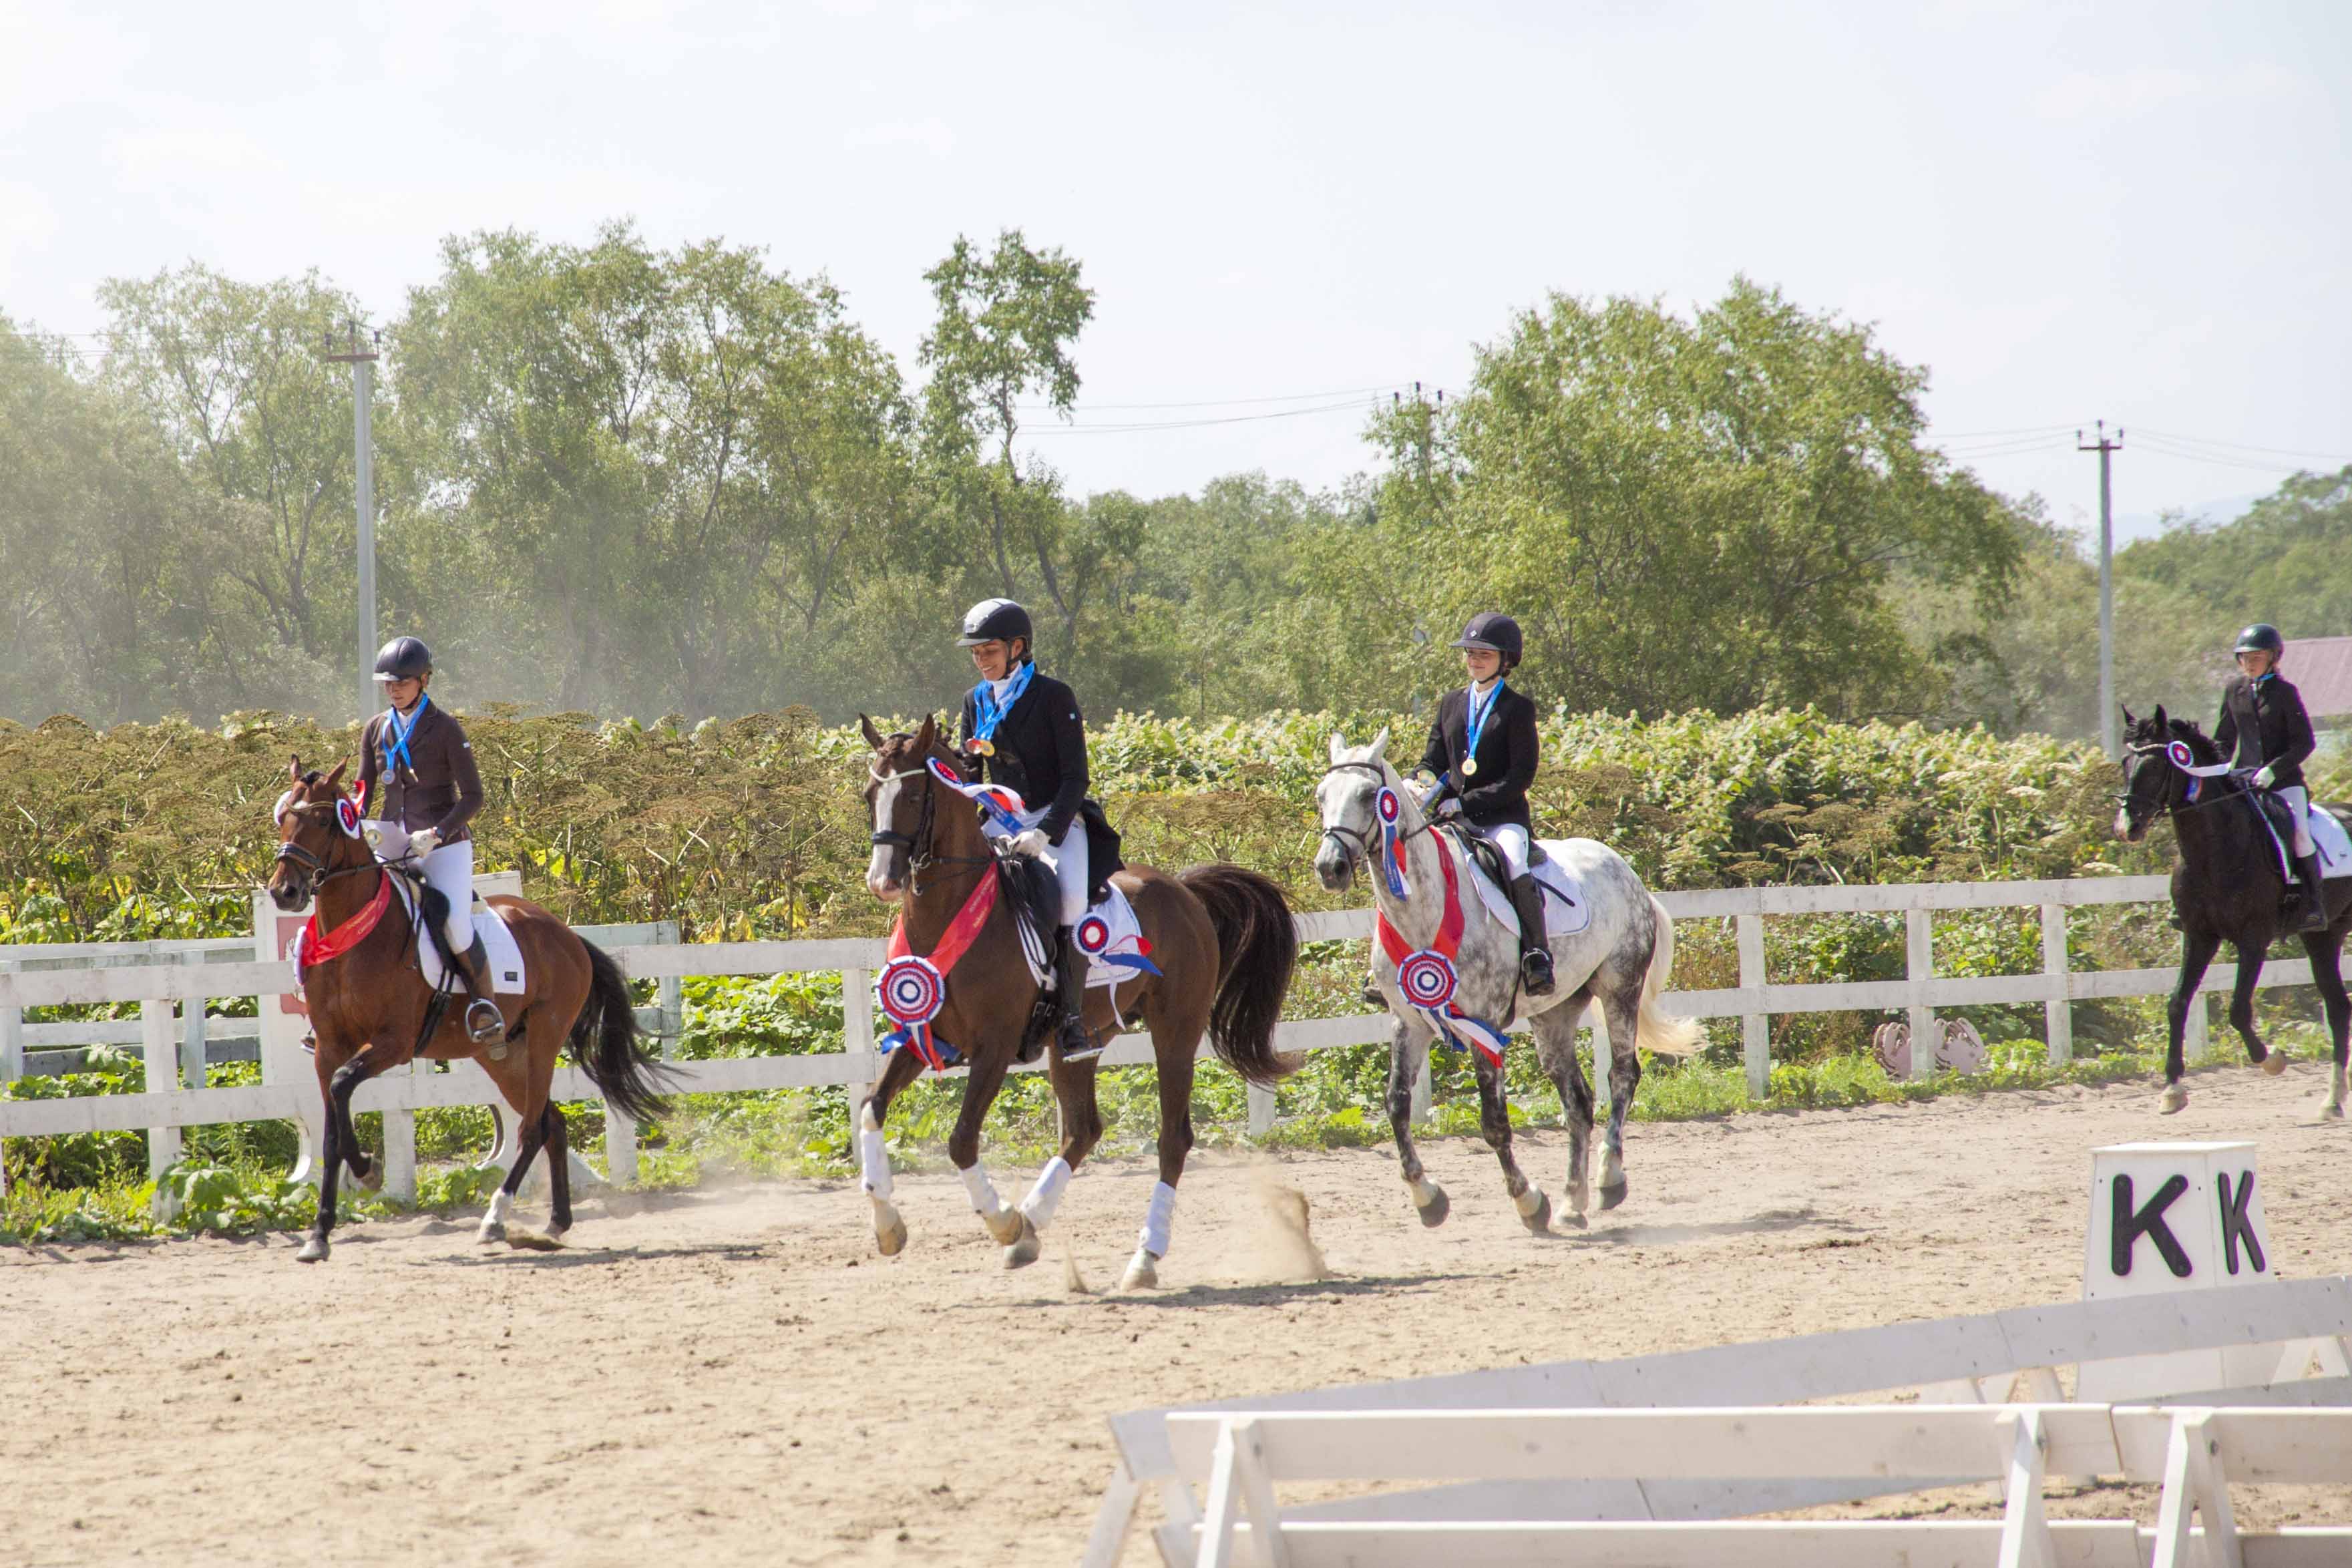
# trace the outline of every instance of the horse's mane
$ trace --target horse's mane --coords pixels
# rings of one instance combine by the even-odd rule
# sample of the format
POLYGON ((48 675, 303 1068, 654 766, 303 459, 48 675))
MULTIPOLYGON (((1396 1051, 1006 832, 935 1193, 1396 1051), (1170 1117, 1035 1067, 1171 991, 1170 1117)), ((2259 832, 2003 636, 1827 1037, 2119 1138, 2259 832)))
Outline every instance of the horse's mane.
POLYGON ((2218 746, 2193 721, 2166 715, 2160 705, 2154 715, 2135 719, 2126 733, 2127 743, 2150 745, 2160 744, 2171 738, 2188 743, 2198 764, 2210 765, 2222 761, 2218 746))
POLYGON ((2200 765, 2209 765, 2222 761, 2218 747, 2193 721, 2171 717, 2168 726, 2171 735, 2188 743, 2200 765))

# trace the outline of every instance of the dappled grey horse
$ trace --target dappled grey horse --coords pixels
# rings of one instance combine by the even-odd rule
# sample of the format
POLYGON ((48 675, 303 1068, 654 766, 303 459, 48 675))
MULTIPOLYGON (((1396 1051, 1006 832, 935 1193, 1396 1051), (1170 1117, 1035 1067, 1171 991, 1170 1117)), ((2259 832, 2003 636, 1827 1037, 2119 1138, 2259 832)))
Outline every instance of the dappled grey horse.
MULTIPOLYGON (((1379 911, 1411 950, 1428 949, 1440 932, 1451 886, 1461 910, 1453 1000, 1463 1012, 1503 1029, 1527 1020, 1542 1070, 1559 1088, 1571 1136, 1567 1193, 1574 1221, 1581 1226, 1589 1206, 1588 1168, 1594 1099, 1576 1048, 1577 1023, 1590 1002, 1601 1003, 1612 1050, 1611 1105, 1601 1181, 1601 1208, 1614 1208, 1627 1194, 1622 1132, 1641 1074, 1637 1047, 1665 1055, 1687 1055, 1702 1039, 1696 1021, 1668 1017, 1655 1005, 1670 975, 1674 942, 1671 919, 1622 856, 1591 839, 1542 840, 1542 849, 1580 884, 1591 918, 1581 930, 1549 939, 1558 980, 1550 994, 1530 997, 1521 991, 1517 933, 1493 915, 1472 886, 1475 868, 1450 831, 1433 831, 1417 797, 1384 755, 1389 735, 1384 729, 1370 746, 1351 750, 1336 732, 1330 739, 1329 765, 1317 791, 1324 837, 1314 865, 1325 888, 1344 890, 1360 868, 1370 882, 1379 911), (1383 845, 1382 791, 1394 795, 1392 827, 1408 890, 1399 896, 1377 865, 1383 845)), ((1412 1088, 1438 1028, 1400 984, 1397 960, 1373 942, 1373 973, 1396 1019, 1386 1103, 1404 1176, 1423 1225, 1436 1226, 1449 1212, 1445 1193, 1423 1172, 1409 1128, 1412 1088)), ((1497 1154, 1514 1205, 1529 1230, 1543 1232, 1550 1221, 1549 1199, 1516 1165, 1500 1068, 1474 1048, 1483 1134, 1497 1154)))

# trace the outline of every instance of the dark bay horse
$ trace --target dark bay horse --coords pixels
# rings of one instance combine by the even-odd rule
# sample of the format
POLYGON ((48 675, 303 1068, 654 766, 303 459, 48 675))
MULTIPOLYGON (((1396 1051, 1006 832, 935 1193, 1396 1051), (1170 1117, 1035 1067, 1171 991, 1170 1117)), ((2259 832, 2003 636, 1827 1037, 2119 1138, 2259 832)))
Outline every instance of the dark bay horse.
POLYGON ((348 825, 356 818, 340 787, 345 768, 305 772, 297 756, 289 770, 292 785, 277 807, 280 843, 268 889, 278 908, 291 911, 315 900, 315 929, 334 947, 338 932, 364 932, 337 955, 310 965, 301 979, 316 1040, 316 1067, 326 1106, 318 1219, 296 1256, 310 1263, 328 1257, 341 1168, 370 1191, 381 1185, 381 1173, 359 1145, 349 1107, 361 1082, 421 1056, 440 1059, 476 1058, 519 1117, 519 1152, 477 1234, 484 1244, 506 1237, 506 1218, 530 1162, 544 1145, 551 1164, 551 1217, 547 1235, 558 1239, 572 1224, 565 1120, 549 1092, 558 1057, 568 1038, 577 1063, 607 1100, 639 1122, 659 1116, 662 1065, 643 1049, 625 979, 614 961, 539 905, 502 894, 486 901, 502 911, 524 956, 526 992, 499 999, 510 1023, 504 1038, 481 1047, 465 1034, 462 1000, 448 1006, 429 1038, 421 1037, 435 996, 417 966, 415 942, 425 939, 389 884, 392 875, 348 825))
MULTIPOLYGON (((943 1002, 930 1027, 971 1066, 949 1150, 978 1214, 1012 1268, 1033 1263, 1068 1180, 1104 1131, 1096 1096, 1097 1058, 1068 1063, 1054 1047, 1047 1070, 1060 1111, 1062 1146, 1017 1207, 1003 1205, 979 1159, 983 1118, 1034 1026, 1040 993, 1023 952, 1010 887, 992 895, 983 881, 1002 874, 974 805, 931 773, 933 760, 955 776, 958 763, 928 716, 916 732, 885 736, 862 720, 873 754, 866 793, 875 833, 866 885, 876 898, 900 903, 905 945, 911 955, 935 955, 962 910, 986 909, 950 943, 959 955, 944 967, 943 1002)), ((1279 888, 1265 877, 1231 865, 1202 865, 1173 876, 1131 867, 1112 879, 1131 901, 1159 972, 1087 991, 1086 1026, 1097 1039, 1140 1018, 1149 1025, 1158 1075, 1160 1176, 1124 1286, 1151 1286, 1169 1247, 1176 1189, 1193 1138, 1189 1110, 1197 1047, 1206 1032, 1219 1058, 1252 1083, 1270 1086, 1298 1065, 1274 1051, 1273 1037, 1297 952, 1293 916, 1279 888)), ((908 1231, 894 1205, 882 1127, 892 1100, 926 1065, 911 1045, 894 1051, 857 1118, 861 1184, 872 1201, 877 1247, 887 1257, 903 1249, 908 1231)))
MULTIPOLYGON (((2250 1059, 2273 1076, 2285 1070, 2285 1060, 2271 1052, 2254 1027, 2253 997, 2268 946, 2295 925, 2283 912, 2288 887, 2252 794, 2227 769, 2217 746, 2191 721, 2168 718, 2160 705, 2147 721, 2123 710, 2126 733, 2125 792, 2115 826, 2119 837, 2138 843, 2157 814, 2169 814, 2179 852, 2171 877, 2171 897, 2183 934, 2180 973, 2169 1004, 2166 1081, 2159 1110, 2168 1115, 2185 1108, 2184 1027, 2196 990, 2222 942, 2232 943, 2239 960, 2229 1019, 2243 1041, 2250 1059)), ((2347 1031, 2352 1029, 2352 1007, 2340 970, 2342 947, 2352 923, 2352 879, 2331 879, 2321 883, 2330 919, 2325 931, 2300 932, 2334 1042, 2332 1083, 2320 1114, 2331 1120, 2344 1117, 2347 1088, 2347 1031)), ((2346 818, 2346 807, 2312 805, 2346 818)))

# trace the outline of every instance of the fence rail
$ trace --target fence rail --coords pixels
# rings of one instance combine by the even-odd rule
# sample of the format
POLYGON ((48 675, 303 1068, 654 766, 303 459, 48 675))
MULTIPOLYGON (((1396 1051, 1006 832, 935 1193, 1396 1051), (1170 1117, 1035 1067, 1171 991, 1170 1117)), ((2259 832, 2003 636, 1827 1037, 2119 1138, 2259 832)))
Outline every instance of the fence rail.
MULTIPOLYGON (((1682 1016, 1741 1018, 1748 1089, 1760 1099, 1769 1086, 1769 1018, 1777 1014, 1888 1009, 1906 1012, 1914 1042, 1930 1041, 1937 1009, 1992 1004, 2043 1004, 2049 1059, 2072 1058, 2072 1003, 2167 994, 2175 983, 2172 969, 2072 972, 2067 962, 2066 913, 2075 908, 2153 901, 2168 896, 2165 876, 2060 880, 1764 888, 1664 892, 1660 900, 1675 920, 1729 919, 1736 928, 1738 986, 1666 993, 1663 1005, 1682 1016), (1764 919, 1831 913, 1902 913, 1906 922, 1906 975, 1901 980, 1776 984, 1765 973, 1764 919), (1935 913, 2038 906, 2043 940, 2042 972, 1990 977, 1937 976, 1934 967, 1935 913)), ((147 1069, 144 1093, 0 1101, 0 1138, 149 1128, 151 1168, 159 1173, 177 1158, 179 1127, 287 1118, 315 1128, 320 1097, 305 1059, 262 1048, 264 1083, 206 1088, 205 1069, 268 1031, 257 1019, 205 1017, 206 1000, 255 996, 265 1013, 291 984, 284 961, 254 961, 260 939, 0 947, 0 1083, 40 1071, 66 1071, 92 1044, 137 1044, 147 1069), (139 1020, 26 1024, 23 1009, 128 1001, 142 1005, 139 1020)), ((690 1093, 841 1086, 861 1094, 878 1074, 871 984, 886 946, 879 939, 680 943, 669 924, 581 928, 637 980, 660 982, 661 1005, 640 1012, 654 1032, 675 1037, 682 1023, 678 983, 683 977, 838 972, 844 979, 845 1030, 840 1052, 673 1062, 680 1089, 690 1093)), ((388 1158, 392 1189, 413 1196, 413 1111, 429 1107, 497 1102, 488 1079, 475 1068, 417 1066, 363 1085, 354 1109, 386 1111, 386 1142, 406 1143, 388 1158)), ((1276 1042, 1290 1053, 1373 1043, 1390 1037, 1388 1016, 1366 1013, 1285 1023, 1276 1042)), ((1369 909, 1298 915, 1301 941, 1362 939, 1371 934, 1369 909)), ((607 1105, 607 1161, 612 1180, 635 1178, 635 1126, 607 1105)), ((1105 1067, 1149 1063, 1153 1058, 1147 1035, 1119 1038, 1102 1057, 1105 1067)), ((2307 960, 2268 963, 2260 981, 2264 987, 2311 984, 2307 960)), ((560 1099, 596 1099, 583 1075, 567 1068, 556 1079, 560 1099)), ((1272 1091, 1251 1090, 1252 1131, 1269 1130, 1275 1109, 1272 1091)), ((2209 1035, 2205 1006, 2189 1013, 2189 1057, 2202 1057, 2209 1035)), ((2234 984, 2235 965, 2215 964, 2202 984, 2208 993, 2234 984)), ((1597 1008, 1588 1012, 1596 1058, 1606 1051, 1605 1031, 1597 1008)), ((1914 1076, 1935 1072, 1932 1049, 1913 1049, 1914 1076)))

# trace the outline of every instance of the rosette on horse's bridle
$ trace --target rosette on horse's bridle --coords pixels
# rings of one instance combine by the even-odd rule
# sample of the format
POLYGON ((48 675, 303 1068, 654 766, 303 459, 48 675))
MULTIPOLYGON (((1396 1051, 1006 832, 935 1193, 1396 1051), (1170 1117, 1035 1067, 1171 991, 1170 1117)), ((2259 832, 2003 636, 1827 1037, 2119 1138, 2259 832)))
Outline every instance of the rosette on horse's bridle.
MULTIPOLYGON (((1376 937, 1383 952, 1397 964, 1398 984, 1410 1004, 1419 1008, 1433 1026, 1441 1043, 1455 1050, 1475 1047, 1493 1066, 1501 1066, 1508 1038, 1492 1023, 1465 1013, 1454 999, 1459 979, 1454 963, 1465 922, 1453 855, 1442 844, 1436 847, 1444 879, 1444 910, 1435 936, 1430 947, 1412 950, 1382 913, 1376 914, 1376 937)), ((1389 818, 1383 814, 1384 833, 1391 831, 1389 818)), ((1392 798, 1393 792, 1384 787, 1381 795, 1392 798)))

